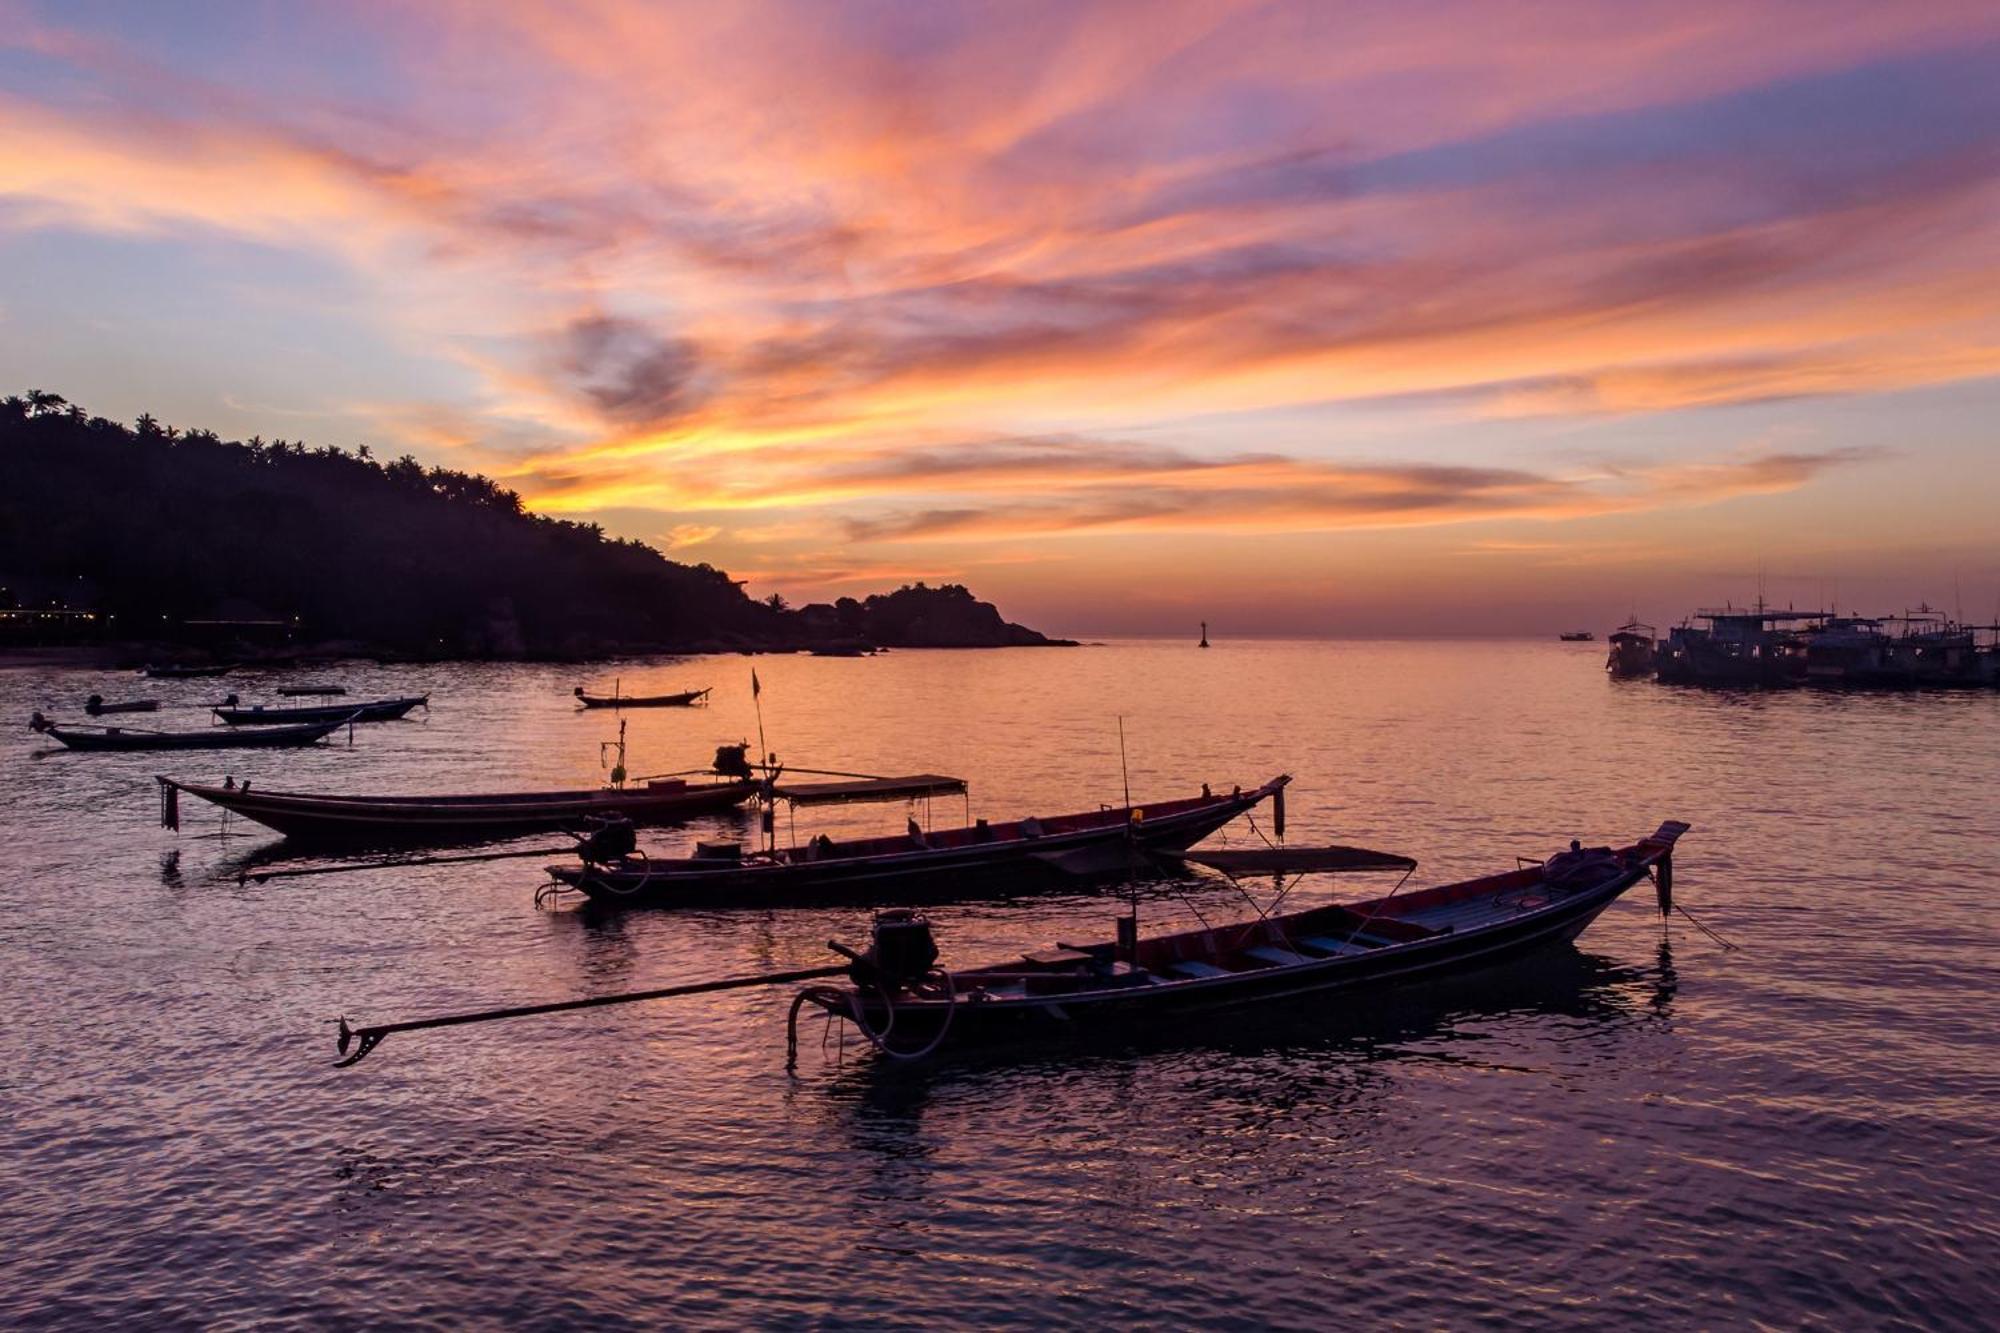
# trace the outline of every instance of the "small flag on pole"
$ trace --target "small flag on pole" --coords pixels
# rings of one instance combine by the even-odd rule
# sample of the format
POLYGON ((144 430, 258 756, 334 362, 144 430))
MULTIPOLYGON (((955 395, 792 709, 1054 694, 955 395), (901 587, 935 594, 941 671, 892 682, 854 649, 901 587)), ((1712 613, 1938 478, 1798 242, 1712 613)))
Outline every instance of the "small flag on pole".
POLYGON ((754 668, 752 674, 752 687, 753 699, 760 697, 761 691, 761 686, 754 668))

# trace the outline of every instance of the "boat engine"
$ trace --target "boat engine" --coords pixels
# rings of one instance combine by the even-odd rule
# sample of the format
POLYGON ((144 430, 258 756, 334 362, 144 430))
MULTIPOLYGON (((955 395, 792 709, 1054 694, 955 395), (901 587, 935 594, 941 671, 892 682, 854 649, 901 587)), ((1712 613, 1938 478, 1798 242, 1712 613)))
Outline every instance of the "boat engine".
POLYGON ((852 960, 849 977, 859 986, 878 986, 891 991, 910 986, 923 980, 939 957, 929 921, 922 914, 910 909, 892 909, 877 914, 874 920, 870 947, 862 954, 831 940, 828 946, 852 960))
POLYGON ((747 742, 738 744, 717 746, 711 771, 720 776, 747 780, 755 776, 747 760, 747 742))
POLYGON ((592 819, 589 833, 578 835, 578 853, 585 864, 611 862, 629 855, 636 849, 636 832, 631 820, 616 815, 592 819))

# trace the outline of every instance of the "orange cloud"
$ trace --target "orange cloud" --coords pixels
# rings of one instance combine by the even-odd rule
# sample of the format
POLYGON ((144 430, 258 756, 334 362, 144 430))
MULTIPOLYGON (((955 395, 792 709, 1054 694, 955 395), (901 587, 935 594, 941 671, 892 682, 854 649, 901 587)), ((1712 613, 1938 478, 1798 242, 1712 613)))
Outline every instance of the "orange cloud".
MULTIPOLYGON (((273 46, 262 60, 202 71, 59 13, 11 24, 12 40, 61 77, 0 89, 0 232, 184 238, 313 256, 352 278, 354 335, 431 370, 437 401, 379 395, 342 411, 430 456, 474 461, 552 512, 631 510, 671 541, 725 546, 743 518, 787 542, 979 540, 1068 532, 1300 531, 1603 514, 1795 488, 1859 455, 1827 448, 1668 468, 1601 440, 1607 466, 1576 476, 1529 456, 1467 469, 1436 436, 1357 443, 1336 406, 1450 419, 1470 433, 1528 425, 1962 383, 2000 373, 2000 265, 1990 243, 2000 178, 2000 16, 1987 5, 1830 3, 1811 24, 1784 2, 1576 4, 1466 7, 1446 26, 1419 10, 1235 3, 1023 4, 1008 16, 755 2, 668 10, 630 0, 465 4, 327 18, 367 54, 364 70, 293 96, 285 70, 319 70, 314 51, 273 46), (1318 413, 1312 443, 1267 450, 1223 423, 1281 409, 1318 413)), ((872 564, 793 553, 823 572, 872 564)))

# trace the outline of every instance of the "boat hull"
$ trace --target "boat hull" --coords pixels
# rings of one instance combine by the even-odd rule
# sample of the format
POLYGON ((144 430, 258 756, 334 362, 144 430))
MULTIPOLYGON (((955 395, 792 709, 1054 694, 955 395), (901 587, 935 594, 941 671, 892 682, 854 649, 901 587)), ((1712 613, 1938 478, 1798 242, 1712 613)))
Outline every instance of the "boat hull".
MULTIPOLYGON (((1293 970, 1238 974, 1233 977, 1072 998, 1052 997, 1038 1003, 961 1005, 952 1018, 951 1042, 990 1044, 1074 1036, 1091 1029, 1143 1035, 1175 1020, 1275 1002, 1295 1003, 1306 1011, 1319 1004, 1334 1008, 1353 995, 1427 983, 1505 963, 1577 939, 1615 899, 1645 876, 1641 873, 1627 877, 1607 895, 1548 918, 1476 935, 1448 936, 1400 951, 1326 961, 1293 970)), ((906 1049, 936 1037, 944 1019, 942 1006, 927 1010, 899 1004, 895 1020, 895 1044, 906 1049)), ((888 1016, 877 999, 863 1004, 870 1023, 878 1028, 888 1016)))
POLYGON ((448 796, 339 796, 215 787, 160 778, 162 782, 299 841, 365 843, 443 843, 476 840, 547 829, 581 829, 589 819, 620 816, 636 824, 666 824, 739 806, 756 791, 753 783, 714 783, 671 790, 638 788, 448 796))
MULTIPOLYGON (((953 990, 891 996, 876 988, 814 987, 800 997, 827 1013, 865 1026, 877 1047, 904 1058, 951 1046, 1037 1041, 1107 1032, 1131 1035, 1170 1033, 1177 1020, 1270 1003, 1342 1014, 1355 997, 1380 990, 1439 982, 1511 962, 1577 938, 1606 909, 1668 856, 1684 825, 1668 824, 1652 839, 1621 851, 1600 877, 1577 889, 1547 887, 1535 879, 1539 868, 1411 896, 1412 905, 1442 894, 1448 913, 1451 894, 1478 888, 1494 903, 1511 894, 1515 907, 1493 910, 1469 928, 1416 926, 1417 916, 1389 916, 1390 900, 1310 911, 1140 943, 1137 956, 1148 966, 1110 964, 1118 950, 1109 944, 1065 952, 1098 970, 1076 990, 1063 989, 1076 975, 988 968, 952 973, 953 990), (1213 961, 1281 945, 1280 955, 1297 960, 1238 971, 1209 966, 1189 976, 1173 976, 1176 964, 1201 969, 1201 947, 1185 948, 1199 936, 1213 961), (1393 928, 1402 938, 1376 940, 1368 932, 1393 928), (1236 941, 1230 948, 1213 947, 1224 937, 1236 941), (1313 939, 1315 930, 1338 939, 1313 939), (1324 957, 1306 951, 1326 946, 1324 957)), ((1030 954, 1022 968, 1041 962, 1030 954)))
POLYGON ((594 696, 580 693, 575 696, 584 709, 611 709, 616 710, 661 707, 692 707, 711 691, 704 689, 668 695, 628 697, 620 696, 594 696))
POLYGON ((229 726, 265 726, 306 724, 324 722, 343 723, 349 721, 368 722, 400 719, 419 706, 428 708, 427 696, 422 696, 344 705, 269 708, 219 707, 212 710, 218 719, 229 726))
POLYGON ((909 847, 874 855, 841 856, 824 860, 627 862, 614 867, 550 866, 553 880, 585 894, 594 906, 606 908, 757 908, 798 905, 868 905, 954 901, 987 893, 997 884, 1016 890, 1030 890, 1150 865, 1150 853, 1185 850, 1279 791, 1288 778, 1258 789, 1189 803, 1194 806, 1128 822, 1123 811, 1104 812, 1100 826, 951 846, 909 847))
POLYGON ((103 731, 80 731, 50 725, 44 733, 69 748, 81 751, 140 751, 292 747, 318 743, 344 724, 343 719, 321 724, 241 730, 217 727, 195 732, 171 733, 109 728, 103 731))

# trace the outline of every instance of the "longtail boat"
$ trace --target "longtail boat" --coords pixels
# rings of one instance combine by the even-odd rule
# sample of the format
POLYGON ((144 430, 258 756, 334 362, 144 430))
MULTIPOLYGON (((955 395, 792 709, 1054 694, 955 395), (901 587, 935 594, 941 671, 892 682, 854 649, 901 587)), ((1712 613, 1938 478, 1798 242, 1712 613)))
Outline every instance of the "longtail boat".
POLYGON ((574 688, 574 695, 585 709, 620 709, 691 706, 703 699, 711 692, 710 688, 663 695, 642 696, 604 695, 592 695, 579 686, 574 688))
POLYGON ((180 665, 170 664, 154 665, 150 664, 141 668, 141 674, 152 679, 187 679, 217 677, 225 675, 236 668, 234 663, 209 666, 180 665))
POLYGON ((159 699, 145 699, 116 702, 107 702, 99 694, 91 694, 84 705, 84 711, 91 716, 107 714, 120 714, 157 711, 159 705, 159 699))
POLYGON ((229 726, 265 726, 320 722, 329 720, 366 722, 398 719, 420 706, 428 710, 428 696, 415 696, 358 703, 344 703, 320 706, 236 706, 233 694, 230 699, 212 710, 216 717, 229 726))
POLYGON ((349 721, 345 716, 309 724, 240 730, 212 727, 190 732, 170 732, 118 727, 78 727, 53 723, 37 712, 30 723, 31 729, 56 740, 68 748, 83 751, 121 751, 283 747, 309 745, 322 740, 349 721))
POLYGON ((1650 836, 1621 849, 1577 847, 1528 867, 1440 887, 1139 940, 1134 917, 1120 920, 1119 940, 1082 946, 1063 945, 966 971, 938 969, 936 945, 924 917, 905 910, 878 915, 872 946, 864 953, 833 945, 853 961, 848 985, 813 985, 799 992, 792 1009, 792 1037, 800 1008, 809 1005, 856 1026, 873 1046, 891 1059, 919 1059, 952 1044, 1064 1035, 1095 1030, 1153 1030, 1186 1016, 1272 1002, 1336 1005, 1355 992, 1476 970, 1579 935, 1622 893, 1653 874, 1663 915, 1671 907, 1671 851, 1689 825, 1669 820, 1650 836))
MULTIPOLYGON (((1179 1035, 1202 1015, 1239 1013, 1257 1004, 1353 1013, 1365 997, 1395 987, 1475 975, 1576 938, 1626 890, 1651 876, 1663 918, 1672 910, 1673 851, 1688 824, 1668 820, 1653 834, 1623 849, 1579 847, 1496 875, 1404 894, 1398 888, 1375 899, 1140 939, 1135 912, 1119 919, 1115 940, 1084 946, 1061 944, 994 965, 957 971, 937 967, 938 952, 928 920, 908 908, 877 913, 871 945, 864 953, 829 941, 847 963, 689 982, 663 987, 357 1026, 338 1019, 336 1067, 353 1067, 392 1035, 800 982, 788 1017, 788 1068, 796 1064, 798 1017, 808 1005, 859 1028, 872 1047, 894 1061, 924 1059, 951 1043, 1040 1040, 1098 1033, 1179 1035), (818 984, 845 972, 848 985, 818 984)), ((1411 871, 1411 858, 1350 847, 1273 849, 1268 864, 1301 869, 1411 871)), ((1245 871, 1266 867, 1265 853, 1229 858, 1245 871)))
MULTIPOLYGON (((1290 777, 1282 775, 1259 787, 1136 806, 994 824, 981 820, 964 827, 925 832, 912 825, 906 835, 842 841, 818 836, 803 846, 748 853, 735 844, 702 844, 693 858, 663 859, 634 850, 613 859, 548 866, 552 884, 544 893, 577 890, 604 907, 759 907, 806 904, 936 901, 959 897, 998 878, 1026 887, 1034 881, 1106 874, 1130 868, 1151 853, 1185 849, 1270 798, 1277 804, 1276 822, 1282 828, 1282 798, 1290 777)), ((856 784, 810 784, 795 790, 807 801, 844 799, 827 789, 856 784)), ((782 800, 791 794, 780 785, 773 794, 782 800)), ((912 788, 900 796, 927 795, 912 788)))
POLYGON ((185 792, 300 841, 438 843, 469 841, 542 829, 583 828, 593 819, 621 818, 635 824, 669 823, 739 805, 756 792, 757 784, 742 779, 692 783, 682 779, 655 779, 638 785, 592 789, 480 794, 393 795, 348 795, 270 791, 235 785, 203 785, 160 776, 163 824, 178 827, 177 793, 185 792))
POLYGON ((349 692, 346 686, 335 684, 300 684, 302 685, 280 686, 276 692, 282 697, 333 697, 344 696, 349 692))

